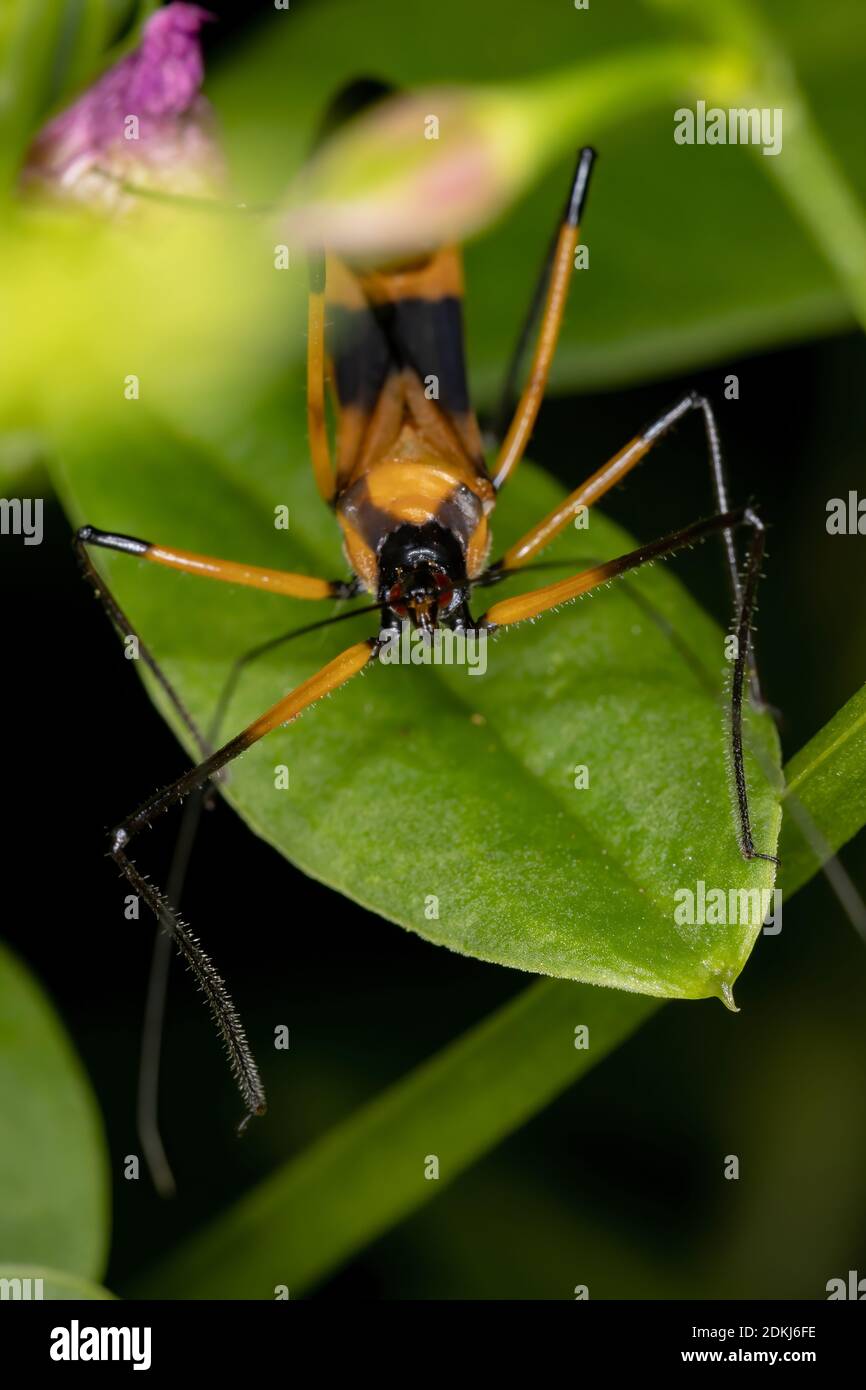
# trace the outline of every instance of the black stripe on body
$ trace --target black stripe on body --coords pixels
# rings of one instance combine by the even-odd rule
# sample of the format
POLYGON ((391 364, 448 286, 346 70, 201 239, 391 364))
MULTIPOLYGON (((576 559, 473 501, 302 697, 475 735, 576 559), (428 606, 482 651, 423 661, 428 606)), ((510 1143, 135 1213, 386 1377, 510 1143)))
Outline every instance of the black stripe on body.
POLYGON ((333 361, 336 390, 341 404, 371 412, 389 375, 411 368, 424 386, 430 376, 437 378, 437 395, 430 397, 447 415, 464 416, 470 411, 463 341, 462 303, 456 296, 444 296, 440 299, 406 298, 367 309, 347 309, 339 305, 329 306, 329 350, 333 361))
POLYGON ((412 367, 423 384, 428 376, 434 375, 438 380, 438 405, 449 414, 466 414, 470 407, 463 347, 462 303, 456 296, 445 296, 439 299, 405 298, 377 307, 375 311, 392 351, 400 366, 412 367))
POLYGON ((401 519, 378 507, 370 500, 366 477, 361 477, 340 496, 337 507, 339 513, 357 532, 366 545, 376 554, 388 534, 404 523, 401 519))
POLYGON ((481 501, 469 487, 460 482, 449 496, 439 506, 436 513, 436 519, 442 527, 459 538, 465 549, 483 517, 483 509, 481 501))
POLYGON ((328 328, 328 349, 333 363, 334 383, 341 406, 354 406, 369 415, 373 410, 389 373, 396 370, 388 343, 372 312, 329 305, 327 314, 328 328))

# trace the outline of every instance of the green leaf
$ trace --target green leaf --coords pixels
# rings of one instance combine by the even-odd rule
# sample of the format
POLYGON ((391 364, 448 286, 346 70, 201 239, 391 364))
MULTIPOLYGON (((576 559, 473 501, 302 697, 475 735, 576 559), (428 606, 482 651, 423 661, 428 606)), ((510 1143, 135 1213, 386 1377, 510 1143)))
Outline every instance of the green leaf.
POLYGON ((792 892, 814 874, 823 863, 857 833, 866 822, 866 689, 864 685, 830 721, 787 765, 783 805, 786 810, 782 840, 782 885, 785 892, 792 892))
MULTIPOLYGON (((659 1005, 647 1000, 545 981, 532 986, 355 1114, 254 1190, 134 1283, 132 1296, 272 1298, 274 1284, 287 1284, 294 1294, 301 1293, 339 1267, 355 1253, 430 1200, 471 1165, 538 1112, 641 1027, 659 1005), (426 1154, 431 1134, 447 1161, 438 1182, 418 1180, 418 1154, 426 1154), (587 1050, 573 1046, 579 1024, 587 1027, 587 1050)), ((818 870, 815 862, 806 865, 791 893, 818 870)), ((816 829, 829 833, 815 804, 816 829)))
MULTIPOLYGON (((773 867, 740 857, 727 777, 722 636, 665 565, 490 642, 486 675, 471 675, 466 667, 375 667, 297 723, 256 745, 234 767, 226 795, 251 826, 308 873, 434 942, 497 964, 663 996, 727 999, 762 924, 757 900, 738 926, 684 925, 675 920, 679 889, 769 889, 773 867), (275 790, 275 766, 289 767, 290 791, 275 790), (575 767, 586 765, 590 786, 575 790, 575 767)), ((343 573, 334 518, 317 498, 307 466, 285 466, 304 455, 304 426, 278 410, 206 444, 162 430, 139 402, 75 429, 62 447, 58 486, 75 520, 209 553, 321 574, 343 573), (274 530, 274 507, 290 505, 291 531, 274 530)), ((321 608, 183 577, 115 554, 105 564, 122 603, 203 727, 208 725, 230 664, 251 645, 323 614, 321 608)), ((233 734, 374 624, 368 618, 295 641, 251 666, 228 713, 225 735, 233 734)), ((553 507, 563 493, 548 477, 526 463, 496 509, 496 539, 500 547, 553 507)), ((588 530, 573 531, 548 552, 570 570, 633 547, 633 541, 595 512, 588 530)), ((778 794, 748 757, 757 841, 771 852, 779 830, 778 794)), ((749 731, 766 765, 778 766, 775 733, 768 718, 750 718, 749 731)), ((527 575, 508 584, 530 588, 538 577, 527 575)))
POLYGON ((104 1269, 109 1226, 107 1153, 100 1119, 87 1079, 52 1007, 23 965, 0 945, 0 1113, 3 1117, 3 1141, 0 1145, 0 1263, 38 1265, 90 1278, 99 1277, 104 1269))
POLYGON ((50 100, 53 71, 56 62, 64 20, 64 0, 13 0, 0 18, 0 86, 3 92, 0 107, 0 198, 4 198, 15 180, 29 138, 50 100))
POLYGON ((0 1282, 10 1281, 10 1292, 3 1296, 31 1299, 37 1297, 46 1301, 87 1301, 112 1300, 115 1296, 106 1289, 89 1281, 66 1272, 39 1266, 8 1264, 0 1264, 0 1282))
POLYGON ((208 1228, 132 1285, 132 1297, 273 1299, 275 1285, 287 1285, 293 1297, 456 1179, 460 1172, 598 1062, 658 1007, 654 1001, 550 982, 535 985, 388 1091, 249 1194, 208 1228), (432 1147, 439 1162, 438 1181, 425 1177, 425 1164, 432 1147), (589 1048, 577 1048, 574 1030, 581 1024, 588 1028, 589 1048))

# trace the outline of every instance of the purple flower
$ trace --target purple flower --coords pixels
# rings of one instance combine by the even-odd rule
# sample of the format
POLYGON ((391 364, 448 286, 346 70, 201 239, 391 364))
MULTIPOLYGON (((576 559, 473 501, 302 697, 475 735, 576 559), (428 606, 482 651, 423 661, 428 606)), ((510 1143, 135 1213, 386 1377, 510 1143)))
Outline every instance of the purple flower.
POLYGON ((134 200, 120 185, 118 180, 161 191, 195 194, 214 193, 223 182, 224 172, 211 106, 199 91, 205 73, 198 32, 212 17, 207 10, 189 3, 172 3, 155 13, 144 26, 139 47, 111 68, 72 105, 50 121, 33 140, 21 177, 25 187, 37 186, 53 195, 115 209, 128 207, 134 200))

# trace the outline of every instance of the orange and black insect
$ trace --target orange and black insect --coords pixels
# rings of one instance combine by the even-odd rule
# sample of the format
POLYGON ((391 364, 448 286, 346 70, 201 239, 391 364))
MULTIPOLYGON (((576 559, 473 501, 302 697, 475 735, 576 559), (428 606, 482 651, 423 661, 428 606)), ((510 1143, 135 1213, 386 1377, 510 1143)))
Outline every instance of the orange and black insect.
MULTIPOLYGON (((488 634, 542 614, 656 558, 668 556, 715 532, 723 536, 739 641, 732 684, 731 737, 742 855, 748 859, 774 859, 754 847, 742 752, 742 700, 747 670, 757 688, 750 639, 751 618, 764 548, 764 527, 753 509, 730 507, 719 437, 710 403, 691 392, 641 431, 494 562, 489 563, 494 505, 526 450, 543 399, 565 307, 595 152, 581 150, 557 235, 549 251, 509 375, 512 382, 534 322, 540 319, 526 383, 489 468, 468 391, 463 349, 461 256, 452 246, 410 262, 370 270, 324 254, 310 257, 307 395, 310 452, 317 487, 341 529, 351 577, 335 580, 266 569, 236 560, 219 559, 84 526, 75 541, 82 567, 121 633, 133 631, 89 559, 88 547, 111 549, 206 578, 312 601, 370 595, 371 605, 323 623, 379 612, 379 634, 354 643, 222 746, 211 749, 144 645, 139 649, 202 748, 202 762, 143 803, 111 833, 110 852, 117 865, 175 942, 205 994, 224 1040, 249 1115, 264 1113, 264 1091, 239 1018, 221 978, 166 896, 145 878, 128 855, 136 833, 208 782, 251 745, 372 665, 388 635, 407 623, 429 635, 439 628, 488 634), (717 513, 639 549, 518 596, 502 599, 474 617, 473 594, 528 566, 583 508, 596 504, 691 411, 703 417, 717 513), (740 526, 752 532, 742 577, 733 536, 740 526), (334 448, 330 443, 326 407, 326 383, 331 382, 336 418, 334 448), (434 399, 424 386, 432 377, 439 386, 434 399)), ((379 85, 362 81, 338 99, 327 125, 385 94, 379 85)))

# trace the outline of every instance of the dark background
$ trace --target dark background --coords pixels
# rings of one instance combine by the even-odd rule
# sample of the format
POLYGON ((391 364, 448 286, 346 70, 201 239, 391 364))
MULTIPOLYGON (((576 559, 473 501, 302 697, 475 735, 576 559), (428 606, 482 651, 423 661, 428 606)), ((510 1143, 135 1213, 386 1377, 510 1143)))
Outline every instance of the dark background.
MULTIPOLYGON (((51 992, 89 1070, 106 1121, 115 1177, 115 1232, 106 1285, 122 1294, 126 1278, 257 1180, 526 985, 524 976, 435 949, 305 878, 255 837, 222 804, 205 817, 184 907, 226 976, 263 1066, 272 1111, 240 1144, 234 1137, 237 1100, 205 1011, 181 968, 174 967, 163 1072, 163 1130, 180 1189, 171 1203, 122 1177, 123 1156, 140 1150, 134 1127, 139 1022, 153 936, 150 921, 125 922, 122 887, 104 855, 104 830, 184 767, 184 755, 157 715, 73 563, 66 520, 52 503, 39 556, 12 542, 1 546, 5 633, 5 934, 51 992), (275 1020, 291 1026, 292 1052, 277 1055, 269 1045, 275 1020), (321 924, 321 933, 287 929, 290 920, 321 924)), ((319 1297, 568 1297, 574 1282, 589 1282, 593 1297, 823 1297, 827 1279, 866 1265, 866 1194, 863 1190, 866 950, 820 879, 786 905, 782 935, 761 939, 738 987, 739 1016, 712 1002, 670 1004, 574 1089, 322 1288, 319 1297), (741 1156, 741 1183, 720 1180, 726 1153, 741 1156)), ((864 680, 862 605, 866 567, 863 538, 826 535, 826 501, 865 484, 866 346, 852 335, 733 363, 638 389, 547 402, 530 453, 570 487, 562 442, 579 427, 582 456, 597 465, 687 387, 704 390, 717 404, 736 500, 756 498, 772 528, 760 609, 758 649, 768 695, 780 710, 787 757, 823 725, 864 680), (722 399, 723 379, 738 374, 740 400, 722 399)), ((605 510, 645 540, 708 512, 710 492, 699 423, 691 420, 605 504, 605 510)), ((676 563, 703 603, 727 619, 721 558, 708 546, 676 563)), ((147 845, 152 876, 163 883, 172 839, 156 832, 147 845)), ((863 835, 841 857, 861 890, 866 880, 863 835)), ((217 47, 236 32, 224 23, 217 47)))

